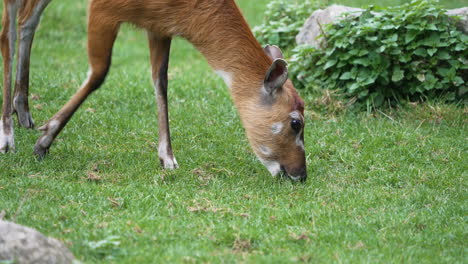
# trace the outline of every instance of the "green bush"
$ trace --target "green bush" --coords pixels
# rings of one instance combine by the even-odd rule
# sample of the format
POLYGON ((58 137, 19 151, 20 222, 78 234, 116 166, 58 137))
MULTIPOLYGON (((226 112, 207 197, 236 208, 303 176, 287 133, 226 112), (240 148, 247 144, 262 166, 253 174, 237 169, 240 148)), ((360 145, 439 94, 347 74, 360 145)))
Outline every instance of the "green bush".
POLYGON ((268 5, 265 14, 263 24, 254 28, 253 31, 260 43, 276 45, 282 49, 286 49, 295 46, 295 37, 299 32, 305 21, 310 15, 317 5, 316 5, 314 0, 302 0, 286 2, 283 0, 273 0, 268 5))
POLYGON ((468 72, 468 55, 467 50, 468 36, 457 30, 455 22, 445 14, 445 10, 431 2, 419 0, 397 7, 375 11, 372 7, 364 12, 360 17, 340 21, 327 28, 325 35, 328 43, 326 50, 319 50, 306 46, 297 47, 293 52, 291 75, 296 77, 296 86, 308 89, 319 87, 335 89, 343 96, 349 100, 353 106, 360 109, 377 107, 396 103, 402 100, 417 100, 442 96, 450 101, 466 99, 468 72))

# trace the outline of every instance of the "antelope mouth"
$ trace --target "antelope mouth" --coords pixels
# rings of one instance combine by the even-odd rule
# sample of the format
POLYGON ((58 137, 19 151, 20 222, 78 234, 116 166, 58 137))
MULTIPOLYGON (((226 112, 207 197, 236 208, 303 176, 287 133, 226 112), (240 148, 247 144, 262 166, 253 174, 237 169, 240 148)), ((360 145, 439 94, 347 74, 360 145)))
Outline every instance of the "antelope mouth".
POLYGON ((293 181, 294 182, 305 182, 307 177, 305 175, 305 177, 301 175, 296 176, 292 175, 291 174, 287 172, 286 168, 282 165, 280 167, 280 173, 279 171, 280 178, 285 179, 289 179, 293 181))

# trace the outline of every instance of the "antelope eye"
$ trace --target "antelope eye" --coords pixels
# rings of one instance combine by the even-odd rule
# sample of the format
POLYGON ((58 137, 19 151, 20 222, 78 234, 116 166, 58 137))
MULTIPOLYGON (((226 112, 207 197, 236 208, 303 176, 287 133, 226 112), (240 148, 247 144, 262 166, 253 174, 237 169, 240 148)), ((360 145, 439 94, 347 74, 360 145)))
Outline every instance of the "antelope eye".
POLYGON ((300 120, 296 119, 292 119, 291 124, 292 129, 297 133, 300 132, 300 131, 302 127, 302 122, 300 120))

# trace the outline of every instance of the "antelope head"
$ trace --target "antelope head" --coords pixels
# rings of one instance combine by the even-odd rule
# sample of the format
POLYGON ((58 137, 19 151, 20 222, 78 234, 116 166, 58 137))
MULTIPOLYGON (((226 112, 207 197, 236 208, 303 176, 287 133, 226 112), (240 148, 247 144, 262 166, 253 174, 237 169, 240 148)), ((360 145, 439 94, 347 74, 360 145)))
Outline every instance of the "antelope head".
POLYGON ((259 159, 266 167, 273 176, 280 174, 283 176, 287 176, 294 181, 305 181, 307 177, 304 143, 304 103, 296 91, 292 83, 288 78, 287 64, 283 59, 282 53, 278 47, 274 46, 266 46, 264 50, 268 56, 272 59, 272 63, 265 75, 262 86, 258 95, 253 98, 251 103, 246 107, 248 117, 242 118, 248 139, 255 153, 259 159))

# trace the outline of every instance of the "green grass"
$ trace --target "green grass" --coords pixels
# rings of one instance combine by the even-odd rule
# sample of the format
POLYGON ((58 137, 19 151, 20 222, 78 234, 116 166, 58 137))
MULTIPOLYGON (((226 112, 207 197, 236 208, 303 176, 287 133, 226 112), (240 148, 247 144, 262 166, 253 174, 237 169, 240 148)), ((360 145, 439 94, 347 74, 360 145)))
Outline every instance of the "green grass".
MULTIPOLYGON (((305 185, 273 179, 252 154, 225 84, 212 72, 202 56, 183 40, 175 40, 171 54, 169 91, 171 124, 175 154, 182 168, 167 172, 160 168, 156 150, 157 136, 156 107, 150 77, 149 59, 144 33, 127 26, 121 32, 114 50, 113 65, 105 85, 84 104, 58 138, 47 158, 38 163, 32 155, 32 148, 40 132, 16 128, 17 152, 0 156, 0 210, 6 211, 5 219, 33 227, 66 243, 78 259, 86 263, 236 262, 263 263, 309 262, 342 263, 467 263, 467 235, 467 108, 433 102, 376 113, 325 115, 310 110, 315 98, 305 95, 308 104, 306 142, 309 179, 305 185), (97 176, 101 180, 88 180, 97 176)), ((86 74, 85 1, 61 0, 52 2, 45 14, 34 45, 31 67, 31 91, 40 97, 31 102, 36 124, 42 124, 62 106, 81 84, 86 74)), ((266 1, 239 1, 252 25, 258 23, 266 1)))
MULTIPOLYGON (((385 1, 379 0, 322 0, 318 2, 322 2, 328 4, 333 4, 331 3, 338 4, 347 6, 362 7, 366 7, 370 5, 381 6, 383 7, 388 6, 392 6, 404 4, 409 2, 412 0, 383 0, 385 1)), ((444 7, 448 9, 454 8, 458 8, 467 6, 467 2, 464 0, 439 0, 438 2, 444 7)))

